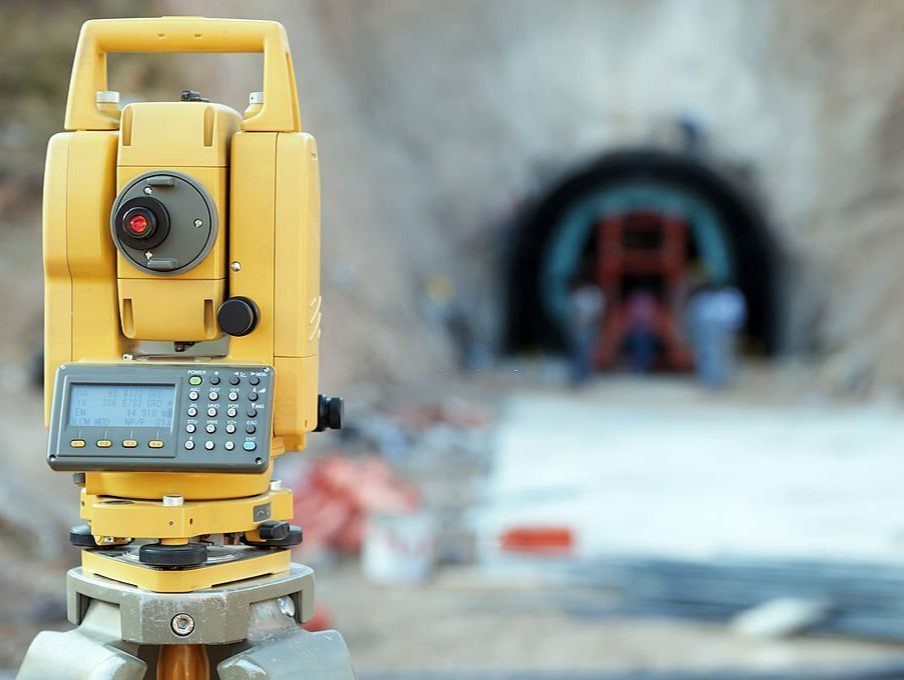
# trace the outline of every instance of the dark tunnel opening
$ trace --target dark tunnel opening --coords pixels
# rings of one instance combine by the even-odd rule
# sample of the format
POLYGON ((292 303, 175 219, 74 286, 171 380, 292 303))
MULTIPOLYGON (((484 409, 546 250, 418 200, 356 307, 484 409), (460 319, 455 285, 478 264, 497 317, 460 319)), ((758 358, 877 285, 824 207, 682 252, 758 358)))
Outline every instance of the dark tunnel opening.
POLYGON ((505 336, 505 351, 510 354, 533 351, 560 352, 567 346, 567 326, 562 320, 561 307, 569 285, 597 256, 596 226, 608 214, 663 214, 687 224, 687 260, 697 262, 710 281, 733 285, 742 292, 748 306, 744 345, 750 353, 770 357, 781 350, 782 328, 777 292, 781 252, 764 215, 746 188, 695 156, 649 149, 610 152, 563 177, 528 207, 518 222, 508 266, 505 336))

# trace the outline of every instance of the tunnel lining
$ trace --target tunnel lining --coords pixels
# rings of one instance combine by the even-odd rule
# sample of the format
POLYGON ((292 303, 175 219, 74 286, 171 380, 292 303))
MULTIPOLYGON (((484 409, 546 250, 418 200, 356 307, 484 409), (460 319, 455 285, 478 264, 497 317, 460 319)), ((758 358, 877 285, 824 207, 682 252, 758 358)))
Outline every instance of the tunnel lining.
POLYGON ((782 252, 762 212, 744 186, 696 157, 650 149, 609 152, 556 181, 532 204, 516 225, 515 240, 508 268, 505 349, 510 354, 533 350, 558 351, 564 348, 566 340, 554 309, 544 300, 543 277, 561 227, 569 212, 618 186, 649 185, 664 187, 695 197, 711 208, 726 236, 731 252, 735 282, 744 294, 748 305, 747 335, 765 356, 773 356, 781 350, 781 327, 776 292, 782 252))

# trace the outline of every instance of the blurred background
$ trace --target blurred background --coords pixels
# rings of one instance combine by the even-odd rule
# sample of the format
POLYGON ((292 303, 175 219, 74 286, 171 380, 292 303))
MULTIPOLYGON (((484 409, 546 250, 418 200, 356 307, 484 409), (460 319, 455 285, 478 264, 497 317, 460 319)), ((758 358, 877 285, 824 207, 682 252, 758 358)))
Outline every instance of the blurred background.
MULTIPOLYGON (((363 678, 904 678, 904 318, 898 309, 904 274, 904 2, 828 0, 428 0, 268 2, 7 0, 0 7, 0 375, 4 396, 0 422, 0 668, 15 668, 38 629, 66 629, 64 573, 78 558, 65 533, 77 519, 75 486, 45 466, 39 370, 42 324, 40 201, 46 139, 61 128, 70 69, 80 23, 94 17, 179 14, 278 19, 288 31, 299 82, 303 125, 319 139, 323 193, 323 291, 322 391, 346 397, 348 426, 339 433, 309 437, 309 451, 280 458, 279 477, 296 489, 296 515, 307 537, 298 557, 317 568, 319 607, 311 628, 340 628, 363 678)), ((175 100, 187 88, 242 111, 249 92, 262 89, 258 56, 114 55, 110 86, 128 100, 175 100)))

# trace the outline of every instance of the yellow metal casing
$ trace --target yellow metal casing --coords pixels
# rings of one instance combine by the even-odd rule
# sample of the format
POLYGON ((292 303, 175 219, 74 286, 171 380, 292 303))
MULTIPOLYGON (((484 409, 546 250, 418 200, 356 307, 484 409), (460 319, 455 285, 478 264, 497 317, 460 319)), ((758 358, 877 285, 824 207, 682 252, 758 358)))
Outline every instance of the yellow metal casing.
POLYGON ((94 574, 156 592, 175 593, 192 592, 269 574, 275 574, 288 570, 290 565, 290 552, 286 550, 278 551, 262 551, 256 558, 190 569, 156 569, 145 567, 137 563, 129 563, 109 558, 99 551, 82 550, 82 569, 85 574, 94 574))
POLYGON ((63 363, 84 359, 119 360, 127 347, 120 328, 116 288, 116 250, 110 237, 109 216, 116 189, 116 148, 118 135, 113 132, 73 132, 57 134, 50 140, 46 162, 43 207, 43 236, 45 279, 45 426, 48 418, 56 369, 63 363))
POLYGON ((188 502, 178 506, 166 506, 160 501, 134 501, 125 505, 115 498, 93 495, 83 488, 80 501, 80 517, 90 523, 95 536, 140 538, 185 539, 211 534, 230 532, 252 532, 262 520, 289 520, 292 516, 292 493, 288 490, 267 491, 259 495, 216 502, 188 502))
POLYGON ((224 298, 226 272, 227 188, 230 142, 241 121, 240 114, 224 106, 201 102, 132 103, 123 109, 117 161, 117 192, 137 176, 153 171, 174 169, 185 173, 203 185, 214 201, 220 229, 212 249, 203 262, 189 271, 173 276, 162 277, 139 269, 119 252, 117 263, 120 316, 124 337, 135 340, 178 341, 197 341, 212 340, 220 335, 214 315, 224 298))
MULTIPOLYGON (((226 297, 245 296, 254 301, 260 313, 257 327, 249 335, 229 338, 227 354, 203 361, 273 366, 275 378, 271 457, 304 447, 306 434, 317 426, 317 382, 321 311, 320 282, 320 216, 318 158, 314 137, 302 132, 293 68, 284 28, 276 22, 172 17, 150 19, 94 20, 85 23, 79 38, 68 96, 64 131, 50 140, 45 171, 44 214, 46 422, 57 368, 67 362, 119 363, 143 341, 207 341, 221 336, 215 310, 226 297), (110 211, 118 192, 137 176, 157 170, 175 170, 196 180, 213 199, 219 219, 219 233, 212 249, 197 267, 171 276, 158 276, 135 267, 117 251, 110 233, 110 211), (134 103, 124 107, 96 102, 95 92, 107 90, 106 55, 110 52, 255 52, 263 54, 263 104, 250 107, 246 119, 228 107, 206 102, 134 103)), ((87 472, 81 513, 98 535, 153 538, 176 543, 209 533, 244 532, 253 538, 258 522, 247 514, 262 497, 271 497, 273 519, 291 517, 291 494, 268 492, 272 466, 263 474, 168 472, 87 472), (158 501, 164 494, 180 494, 186 499, 181 509, 163 508, 158 501), (134 500, 126 505, 105 503, 109 498, 134 500)), ((163 574, 84 552, 82 565, 89 571, 154 590, 181 592, 287 568, 288 551, 278 551, 236 564, 163 574)))
POLYGON ((240 133, 233 138, 231 176, 230 259, 241 264, 241 269, 229 273, 229 294, 246 296, 256 301, 261 311, 261 323, 254 333, 231 340, 228 360, 235 362, 261 361, 266 356, 275 368, 276 380, 274 435, 285 439, 287 451, 303 448, 305 434, 313 430, 317 421, 317 381, 321 312, 320 281, 320 215, 318 159, 315 139, 306 133, 240 133), (254 230, 253 224, 274 224, 274 230, 254 230))
POLYGON ((82 26, 71 77, 64 126, 68 130, 115 130, 120 127, 117 117, 96 104, 95 92, 107 90, 107 53, 205 52, 263 53, 264 103, 260 111, 243 122, 242 129, 248 131, 299 131, 301 127, 293 67, 284 28, 279 22, 230 19, 211 19, 199 17, 149 18, 90 20, 82 26))

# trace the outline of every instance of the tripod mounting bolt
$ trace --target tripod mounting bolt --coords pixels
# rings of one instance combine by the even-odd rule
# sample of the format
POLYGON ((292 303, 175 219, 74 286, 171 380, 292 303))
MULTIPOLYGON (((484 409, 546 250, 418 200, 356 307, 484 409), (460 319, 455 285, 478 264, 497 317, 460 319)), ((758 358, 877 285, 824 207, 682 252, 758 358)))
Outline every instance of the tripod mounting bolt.
POLYGON ((194 629, 195 625, 194 620, 190 615, 183 613, 179 613, 174 616, 171 622, 172 632, 181 637, 184 637, 190 635, 194 629))

